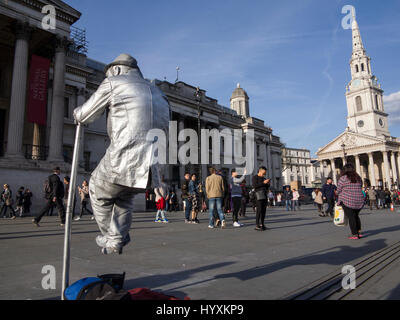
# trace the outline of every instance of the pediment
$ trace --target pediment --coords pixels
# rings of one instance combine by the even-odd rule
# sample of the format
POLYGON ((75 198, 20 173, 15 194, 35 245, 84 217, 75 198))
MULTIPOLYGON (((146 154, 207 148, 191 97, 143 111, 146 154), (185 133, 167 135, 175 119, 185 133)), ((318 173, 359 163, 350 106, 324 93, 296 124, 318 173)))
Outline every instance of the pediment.
POLYGON ((347 150, 360 147, 366 147, 386 142, 382 139, 366 135, 346 131, 333 140, 328 144, 319 150, 318 149, 317 155, 320 156, 327 153, 333 153, 338 152, 343 150, 342 145, 344 145, 347 150))

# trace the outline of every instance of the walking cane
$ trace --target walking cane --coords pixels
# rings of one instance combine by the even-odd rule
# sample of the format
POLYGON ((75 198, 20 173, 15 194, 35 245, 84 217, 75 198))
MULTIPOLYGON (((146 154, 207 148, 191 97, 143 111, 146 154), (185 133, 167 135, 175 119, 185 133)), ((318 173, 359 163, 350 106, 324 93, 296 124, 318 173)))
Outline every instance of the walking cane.
POLYGON ((71 229, 73 205, 75 196, 76 186, 76 182, 80 150, 81 130, 81 124, 78 122, 76 130, 75 143, 72 164, 71 174, 69 186, 69 192, 66 213, 65 233, 64 242, 63 268, 62 288, 61 299, 64 300, 64 290, 68 287, 69 283, 70 254, 71 229))

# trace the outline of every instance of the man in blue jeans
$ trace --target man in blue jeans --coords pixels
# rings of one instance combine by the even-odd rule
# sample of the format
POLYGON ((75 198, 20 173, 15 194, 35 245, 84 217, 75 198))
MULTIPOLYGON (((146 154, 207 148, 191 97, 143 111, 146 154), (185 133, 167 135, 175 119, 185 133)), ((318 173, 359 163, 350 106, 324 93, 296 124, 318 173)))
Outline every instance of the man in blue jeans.
POLYGON ((182 193, 182 199, 185 204, 185 223, 189 223, 190 219, 190 215, 192 208, 192 204, 190 200, 189 202, 189 187, 190 177, 190 173, 185 173, 184 177, 185 179, 182 183, 181 189, 182 193))
POLYGON ((209 215, 210 219, 208 228, 213 229, 214 227, 214 216, 213 218, 214 207, 216 206, 219 218, 221 222, 221 229, 226 227, 225 221, 224 214, 222 210, 222 201, 224 194, 225 190, 223 178, 219 175, 216 174, 215 168, 210 168, 210 176, 206 180, 206 193, 209 200, 209 215))
POLYGON ((293 194, 289 187, 286 187, 285 191, 284 189, 284 193, 283 197, 286 205, 286 210, 288 211, 293 210, 292 204, 293 194))

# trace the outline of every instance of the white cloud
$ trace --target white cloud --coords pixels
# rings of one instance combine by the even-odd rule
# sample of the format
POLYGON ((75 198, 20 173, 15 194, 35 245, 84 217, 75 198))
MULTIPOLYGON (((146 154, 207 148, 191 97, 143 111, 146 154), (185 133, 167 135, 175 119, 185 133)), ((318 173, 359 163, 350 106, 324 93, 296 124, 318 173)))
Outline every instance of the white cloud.
POLYGON ((389 115, 389 121, 391 124, 395 124, 400 123, 400 91, 399 91, 386 96, 384 96, 383 99, 385 106, 385 111, 390 114, 389 115))

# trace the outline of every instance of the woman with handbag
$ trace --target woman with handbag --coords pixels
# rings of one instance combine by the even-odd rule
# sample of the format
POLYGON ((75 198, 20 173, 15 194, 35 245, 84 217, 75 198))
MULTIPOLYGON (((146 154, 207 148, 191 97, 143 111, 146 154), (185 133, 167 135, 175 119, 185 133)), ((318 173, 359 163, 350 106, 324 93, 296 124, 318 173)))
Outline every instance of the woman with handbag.
POLYGON ((337 191, 338 197, 338 202, 343 208, 345 215, 347 216, 352 234, 349 238, 351 240, 357 240, 362 237, 361 230, 361 222, 359 216, 360 211, 364 206, 364 197, 362 191, 362 180, 355 170, 352 164, 349 163, 344 166, 341 177, 339 180, 338 185, 337 191))
POLYGON ((270 185, 270 179, 266 179, 267 169, 264 167, 260 167, 257 175, 253 177, 252 182, 254 190, 255 188, 256 205, 257 209, 256 210, 256 226, 255 231, 263 231, 267 230, 264 223, 266 214, 267 200, 267 196, 270 185))

